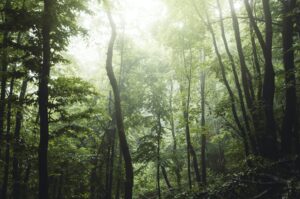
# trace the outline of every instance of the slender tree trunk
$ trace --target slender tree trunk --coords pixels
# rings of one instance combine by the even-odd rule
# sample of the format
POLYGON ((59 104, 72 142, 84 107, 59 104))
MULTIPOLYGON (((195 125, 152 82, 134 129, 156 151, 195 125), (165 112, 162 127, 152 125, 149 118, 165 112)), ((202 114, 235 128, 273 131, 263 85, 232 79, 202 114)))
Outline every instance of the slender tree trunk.
MULTIPOLYGON (((187 68, 185 58, 185 54, 183 50, 183 62, 186 72, 186 77, 188 82, 187 93, 187 99, 183 99, 182 103, 183 107, 183 114, 185 122, 185 130, 187 149, 187 157, 188 175, 189 187, 191 190, 192 186, 191 177, 191 173, 190 169, 191 167, 190 162, 191 164, 190 157, 192 157, 193 165, 195 173, 196 180, 199 184, 201 182, 201 178, 199 172, 197 159, 195 151, 192 145, 190 136, 189 117, 189 112, 191 84, 191 65, 189 70, 187 70, 187 68)), ((181 85, 181 91, 183 94, 183 88, 181 85)))
POLYGON ((7 105, 7 111, 6 130, 6 142, 5 159, 4 174, 3 178, 2 191, 1 195, 2 195, 1 199, 5 199, 7 198, 8 180, 9 174, 10 156, 10 139, 11 121, 12 104, 12 100, 14 85, 15 77, 12 77, 10 84, 10 88, 9 95, 7 99, 8 100, 7 105))
POLYGON ((116 38, 116 28, 110 12, 108 9, 107 14, 112 30, 112 34, 110 40, 108 49, 107 54, 106 66, 107 74, 109 78, 113 91, 115 100, 116 118, 116 120, 119 136, 120 145, 123 155, 125 163, 126 178, 125 183, 125 199, 131 199, 132 197, 133 181, 133 168, 132 161, 126 137, 125 132, 122 113, 121 106, 120 94, 118 88, 118 84, 115 77, 113 70, 112 64, 113 52, 114 43, 116 38))
POLYGON ((247 79, 248 81, 247 72, 247 68, 246 64, 240 35, 239 24, 235 11, 232 0, 229 0, 231 11, 232 20, 233 24, 233 27, 235 35, 236 44, 240 62, 241 67, 241 71, 242 83, 244 91, 246 102, 249 109, 250 110, 252 110, 253 106, 253 100, 251 96, 250 91, 249 85, 247 79))
POLYGON ((174 120, 173 107, 173 82, 171 79, 171 90, 169 103, 170 109, 170 120, 171 128, 173 143, 173 153, 174 157, 175 169, 176 179, 178 188, 182 187, 181 186, 181 177, 179 165, 177 154, 177 145, 176 136, 174 120))
POLYGON ((157 163, 156 168, 157 166, 156 173, 157 190, 158 199, 162 198, 161 197, 161 193, 160 180, 160 169, 161 165, 160 160, 161 162, 160 157, 160 146, 161 132, 161 128, 162 130, 160 119, 160 115, 158 115, 158 121, 157 125, 158 123, 157 139, 157 163))
POLYGON ((291 14, 296 5, 296 0, 289 0, 283 3, 283 25, 282 29, 283 51, 283 59, 285 74, 285 83, 286 87, 285 96, 285 109, 283 122, 281 136, 281 147, 283 155, 292 154, 296 151, 296 148, 299 149, 299 142, 297 132, 298 134, 297 123, 297 104, 296 85, 295 68, 294 59, 293 40, 293 35, 294 31, 293 24, 294 26, 293 19, 294 18, 291 14))
POLYGON ((169 190, 171 191, 173 188, 168 178, 167 172, 164 166, 161 166, 161 170, 166 184, 169 190))
POLYGON ((206 76, 204 72, 201 75, 200 79, 201 83, 201 125, 202 129, 201 138, 201 164, 202 178, 202 182, 205 186, 207 184, 206 173, 206 132, 202 132, 205 131, 205 82, 206 76))
POLYGON ((39 199, 48 199, 48 159, 47 161, 48 153, 49 127, 48 110, 48 98, 49 94, 48 89, 48 83, 50 76, 50 59, 51 55, 50 46, 50 36, 52 16, 52 0, 44 0, 44 7, 43 26, 42 30, 43 42, 43 63, 40 71, 39 78, 38 102, 39 104, 40 129, 40 138, 38 160, 39 158, 39 199))
POLYGON ((105 171, 105 198, 110 199, 111 199, 111 196, 109 184, 110 184, 109 182, 110 178, 109 180, 111 169, 110 171, 110 166, 111 150, 111 146, 110 129, 107 129, 106 132, 106 148, 106 152, 105 156, 106 158, 105 162, 106 166, 105 171))
MULTIPOLYGON (((254 71, 256 72, 257 88, 257 96, 256 98, 259 103, 262 99, 262 80, 261 67, 259 61, 258 55, 257 52, 257 48, 255 38, 255 34, 253 24, 252 25, 250 18, 249 20, 250 36, 252 48, 253 57, 254 71)), ((253 13, 253 0, 250 1, 251 5, 251 9, 250 12, 253 13)))
POLYGON ((20 135, 21 125, 23 118, 23 109, 25 97, 26 92, 27 88, 28 77, 26 76, 23 81, 22 83, 21 90, 19 97, 18 105, 19 105, 17 109, 15 123, 14 139, 13 146, 13 168, 12 172, 13 180, 13 189, 12 196, 13 194, 13 199, 21 199, 21 190, 20 179, 21 181, 20 172, 19 158, 20 154, 20 135))

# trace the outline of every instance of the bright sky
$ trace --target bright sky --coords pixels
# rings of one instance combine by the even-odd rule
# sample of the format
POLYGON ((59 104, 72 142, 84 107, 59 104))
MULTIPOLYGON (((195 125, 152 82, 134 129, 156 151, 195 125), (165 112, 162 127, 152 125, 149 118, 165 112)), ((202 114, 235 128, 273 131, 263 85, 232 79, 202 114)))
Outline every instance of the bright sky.
MULTIPOLYGON (((67 53, 73 57, 75 61, 79 66, 80 73, 83 73, 85 78, 90 78, 91 76, 95 76, 104 65, 106 58, 106 50, 110 34, 110 27, 108 23, 107 18, 103 10, 103 7, 98 4, 96 0, 90 0, 90 8, 93 13, 92 15, 86 14, 82 14, 79 19, 79 23, 88 31, 88 37, 79 36, 71 39, 67 53)), ((141 45, 151 38, 151 34, 150 33, 152 28, 155 23, 166 15, 166 7, 161 0, 121 0, 116 2, 115 7, 112 12, 115 21, 118 27, 118 34, 120 35, 123 31, 123 26, 126 35, 132 38, 133 42, 141 45)))

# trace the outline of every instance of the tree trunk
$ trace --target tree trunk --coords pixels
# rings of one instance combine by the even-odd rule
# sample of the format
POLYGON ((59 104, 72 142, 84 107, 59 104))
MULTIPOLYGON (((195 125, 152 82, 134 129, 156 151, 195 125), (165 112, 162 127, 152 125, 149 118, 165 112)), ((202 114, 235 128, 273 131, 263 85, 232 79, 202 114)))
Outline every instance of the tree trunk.
POLYGON ((173 143, 173 152, 174 160, 173 160, 175 164, 175 172, 178 189, 179 188, 181 187, 181 177, 179 165, 178 161, 177 152, 177 145, 175 129, 174 119, 173 110, 173 82, 171 79, 171 90, 169 103, 170 109, 170 122, 172 135, 173 143))
POLYGON ((277 149, 276 127, 276 123, 274 118, 273 107, 273 102, 275 90, 275 77, 274 70, 272 62, 272 35, 273 37, 272 28, 272 18, 269 5, 269 0, 263 0, 263 9, 265 17, 265 41, 253 16, 252 10, 248 0, 244 0, 245 5, 249 19, 262 49, 265 61, 264 76, 263 85, 262 100, 264 108, 265 122, 265 127, 264 132, 262 132, 258 139, 260 151, 262 156, 273 159, 277 158, 278 147, 277 149))
POLYGON ((285 74, 285 88, 286 86, 285 94, 285 109, 283 122, 281 136, 281 147, 283 155, 288 155, 292 154, 296 152, 296 148, 299 149, 299 142, 297 134, 298 133, 297 128, 297 102, 296 87, 295 66, 294 59, 293 40, 293 35, 294 31, 293 24, 294 26, 293 19, 294 18, 291 14, 296 5, 296 0, 289 0, 283 3, 283 25, 282 29, 283 59, 285 74))
POLYGON ((7 110, 6 129, 6 142, 5 157, 4 172, 2 188, 2 194, 1 192, 2 197, 0 198, 5 199, 7 198, 8 180, 9 174, 10 154, 10 139, 11 121, 12 104, 12 100, 14 85, 15 77, 12 77, 10 84, 10 88, 9 95, 7 99, 8 100, 7 105, 7 110))
MULTIPOLYGON (((190 136, 189 117, 190 100, 191 96, 191 89, 192 63, 190 63, 190 66, 189 71, 187 68, 185 58, 185 54, 183 50, 183 59, 184 63, 183 63, 186 70, 186 77, 188 82, 187 93, 187 99, 183 101, 183 107, 184 111, 183 111, 185 123, 185 130, 187 147, 188 159, 188 173, 190 179, 190 154, 191 155, 193 163, 194 170, 197 183, 199 184, 201 181, 201 179, 199 171, 197 157, 194 149, 192 145, 190 136)), ((191 178, 190 180, 189 178, 189 182, 190 190, 192 187, 191 182, 191 178)), ((183 91, 183 88, 180 89, 183 91)))
POLYGON ((125 183, 125 199, 131 199, 132 197, 133 181, 133 168, 132 161, 126 137, 125 132, 122 113, 121 106, 120 94, 118 88, 118 84, 115 77, 113 70, 112 64, 113 52, 114 43, 116 38, 116 28, 110 12, 108 9, 107 14, 112 30, 112 34, 110 40, 108 49, 107 54, 106 66, 107 74, 109 78, 113 90, 115 101, 116 117, 116 121, 118 129, 120 145, 123 155, 125 163, 126 178, 125 183))
POLYGON ((172 187, 170 182, 168 178, 168 176, 166 170, 164 166, 161 166, 162 173, 167 186, 170 191, 174 188, 172 187))
MULTIPOLYGON (((0 104, 0 155, 3 144, 1 143, 3 142, 4 128, 4 118, 6 105, 5 101, 6 95, 7 73, 8 63, 8 54, 7 50, 8 44, 8 31, 5 30, 3 34, 2 47, 2 52, 1 73, 3 74, 1 78, 1 85, 0 104)), ((7 10, 10 6, 10 2, 11 1, 7 0, 6 1, 4 9, 4 26, 6 26, 7 20, 6 16, 7 10)))
POLYGON ((265 55, 265 66, 263 86, 263 102, 264 106, 266 123, 265 130, 266 136, 265 134, 262 140, 262 145, 264 146, 263 155, 269 158, 273 159, 277 158, 278 154, 276 130, 276 124, 274 116, 273 108, 273 104, 275 89, 275 74, 272 61, 272 43, 273 35, 272 22, 272 18, 270 9, 269 0, 263 0, 263 7, 265 18, 266 23, 265 24, 265 42, 266 46, 265 55))
POLYGON ((48 95, 49 97, 48 88, 48 83, 50 76, 50 65, 51 67, 50 59, 51 55, 50 46, 50 36, 52 16, 51 10, 52 6, 52 0, 44 0, 44 7, 43 26, 42 30, 43 44, 43 63, 41 69, 40 68, 39 81, 38 100, 39 106, 40 128, 40 138, 38 160, 39 158, 39 199, 48 199, 48 164, 47 160, 48 152, 49 128, 48 107, 48 95))
POLYGON ((160 169, 161 165, 160 154, 160 147, 161 131, 162 129, 160 119, 160 115, 158 115, 158 121, 157 125, 158 123, 157 139, 157 163, 156 168, 157 166, 156 173, 157 190, 158 199, 162 198, 161 197, 161 193, 160 180, 160 169))
POLYGON ((21 191, 20 179, 21 181, 20 174, 19 158, 20 154, 20 134, 21 126, 23 118, 23 109, 25 96, 27 88, 28 77, 26 76, 22 83, 21 90, 19 97, 18 105, 19 105, 17 109, 15 123, 14 139, 13 146, 13 168, 12 172, 13 180, 13 192, 12 190, 13 199, 20 199, 21 197, 20 193, 21 195, 20 189, 21 191))
POLYGON ((207 184, 206 173, 206 132, 202 132, 205 131, 205 82, 206 74, 203 72, 201 75, 200 79, 201 83, 201 125, 202 129, 201 138, 201 164, 202 178, 202 182, 205 186, 207 184))

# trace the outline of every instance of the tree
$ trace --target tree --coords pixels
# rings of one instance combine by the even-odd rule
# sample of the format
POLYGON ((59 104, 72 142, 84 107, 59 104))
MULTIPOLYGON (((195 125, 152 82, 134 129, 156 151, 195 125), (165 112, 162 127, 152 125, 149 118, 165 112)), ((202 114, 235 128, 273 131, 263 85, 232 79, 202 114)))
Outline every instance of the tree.
POLYGON ((116 116, 116 121, 117 125, 120 144, 120 145, 125 163, 126 178, 125 181, 125 198, 127 199, 131 199, 132 197, 133 179, 133 169, 131 157, 129 150, 128 144, 126 138, 122 115, 122 112, 120 98, 120 94, 118 89, 118 85, 114 74, 112 66, 113 48, 116 37, 116 28, 110 12, 111 11, 107 10, 107 14, 110 24, 112 30, 112 34, 110 40, 108 49, 107 54, 106 68, 109 79, 113 90, 115 102, 116 116))

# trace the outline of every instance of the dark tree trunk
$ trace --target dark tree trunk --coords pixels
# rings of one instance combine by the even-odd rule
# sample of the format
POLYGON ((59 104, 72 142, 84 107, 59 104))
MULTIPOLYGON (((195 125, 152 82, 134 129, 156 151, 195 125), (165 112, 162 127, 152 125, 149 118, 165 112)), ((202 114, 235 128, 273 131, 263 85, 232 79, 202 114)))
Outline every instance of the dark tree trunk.
POLYGON ((50 46, 51 17, 52 17, 51 10, 52 4, 52 0, 44 0, 44 7, 43 26, 42 30, 43 44, 43 63, 41 69, 40 68, 39 81, 38 100, 39 106, 40 128, 40 138, 38 160, 39 158, 39 199, 48 199, 48 162, 47 158, 48 154, 49 126, 48 109, 48 95, 49 97, 48 88, 48 83, 50 76, 50 59, 51 55, 50 46))
POLYGON ((265 24, 265 43, 266 47, 265 52, 265 66, 263 86, 263 102, 264 106, 266 123, 265 130, 266 136, 265 134, 262 140, 263 146, 263 155, 269 158, 273 159, 277 158, 278 154, 276 130, 276 124, 274 116, 273 107, 273 103, 275 91, 275 75, 272 60, 272 42, 273 36, 272 19, 270 7, 269 0, 263 0, 263 7, 265 18, 266 23, 265 24))
POLYGON ((168 178, 167 172, 164 166, 161 166, 162 175, 163 175, 165 182, 169 190, 172 190, 173 188, 168 178))
POLYGON ((114 165, 115 147, 115 134, 116 130, 115 126, 116 120, 115 114, 112 113, 112 106, 111 102, 113 101, 112 98, 111 91, 109 94, 109 113, 111 116, 112 120, 110 123, 110 127, 108 131, 108 161, 107 163, 109 167, 108 166, 107 173, 108 171, 107 180, 107 194, 106 198, 109 199, 113 198, 112 197, 113 179, 114 165))
POLYGON ((110 163, 110 167, 109 178, 108 195, 109 197, 107 198, 112 198, 113 181, 114 165, 115 149, 115 134, 116 130, 113 126, 113 129, 111 131, 111 146, 110 163))
POLYGON ((121 148, 119 148, 119 152, 118 167, 117 171, 118 171, 116 186, 116 190, 115 199, 119 199, 121 194, 120 195, 121 191, 121 187, 122 188, 121 184, 122 180, 122 161, 123 163, 122 158, 122 153, 121 148))
POLYGON ((6 140, 5 159, 3 181, 2 188, 1 199, 6 199, 7 197, 8 181, 9 173, 10 155, 10 139, 11 121, 12 103, 12 98, 13 94, 14 84, 15 79, 13 76, 10 83, 9 97, 8 95, 7 101, 8 99, 7 106, 7 110, 6 129, 6 140))
POLYGON ((283 155, 292 154, 296 152, 296 148, 299 149, 299 142, 297 134, 298 134, 297 127, 297 104, 296 85, 295 68, 294 59, 293 40, 293 35, 294 31, 293 24, 294 26, 293 19, 294 18, 291 14, 296 5, 296 0, 289 0, 283 3, 283 25, 282 29, 283 51, 283 59, 285 74, 285 85, 286 89, 285 94, 285 109, 283 122, 281 136, 281 147, 283 155))
MULTIPOLYGON (((4 130, 4 120, 6 104, 5 102, 6 94, 7 75, 8 61, 8 54, 7 50, 8 44, 8 32, 5 30, 3 34, 2 47, 1 51, 2 49, 1 73, 3 74, 1 78, 1 85, 0 104, 0 153, 1 155, 1 151, 3 144, 2 145, 3 140, 4 130)), ((10 1, 8 0, 6 0, 5 6, 4 9, 4 26, 6 26, 7 21, 6 17, 7 9, 9 9, 10 5, 10 1)))
POLYGON ((260 151, 262 156, 273 159, 277 157, 278 147, 277 148, 276 127, 276 123, 274 118, 273 107, 273 102, 275 90, 275 77, 274 70, 272 62, 272 39, 273 35, 272 28, 272 18, 269 5, 269 0, 263 0, 263 10, 265 18, 265 39, 264 41, 263 36, 254 18, 251 7, 248 1, 244 0, 244 2, 251 25, 253 28, 262 49, 265 61, 264 76, 262 92, 262 100, 264 108, 265 122, 265 127, 264 132, 262 132, 258 139, 260 151))
POLYGON ((21 181, 20 174, 19 157, 21 152, 20 149, 20 135, 21 125, 23 118, 23 108, 25 96, 27 88, 28 77, 25 77, 25 78, 22 83, 21 90, 19 97, 18 105, 15 122, 14 142, 13 143, 13 168, 12 172, 13 180, 13 189, 12 196, 13 194, 13 199, 21 199, 21 194, 20 189, 21 191, 20 179, 21 181))
POLYGON ((206 132, 202 132, 205 130, 205 82, 206 76, 204 72, 201 75, 200 79, 201 83, 201 125, 202 129, 201 138, 201 164, 202 178, 202 182, 205 186, 207 183, 206 175, 207 177, 206 170, 206 132))
POLYGON ((107 74, 109 78, 113 91, 115 100, 116 118, 116 122, 117 124, 119 137, 120 145, 123 155, 125 163, 125 170, 126 174, 125 185, 125 199, 131 199, 132 197, 133 181, 133 168, 132 161, 127 141, 124 127, 121 106, 120 94, 118 88, 118 84, 115 77, 113 70, 112 64, 113 52, 114 43, 116 38, 116 28, 110 12, 108 9, 107 13, 112 30, 112 34, 110 40, 108 49, 107 54, 106 66, 107 74))

